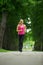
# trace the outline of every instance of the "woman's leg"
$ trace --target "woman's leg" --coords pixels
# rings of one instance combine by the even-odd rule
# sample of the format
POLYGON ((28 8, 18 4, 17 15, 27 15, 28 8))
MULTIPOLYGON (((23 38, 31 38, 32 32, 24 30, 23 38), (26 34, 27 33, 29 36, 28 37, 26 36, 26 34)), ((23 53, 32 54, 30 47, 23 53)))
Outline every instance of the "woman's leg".
POLYGON ((19 35, 19 51, 23 52, 22 51, 23 45, 23 41, 24 35, 19 35))

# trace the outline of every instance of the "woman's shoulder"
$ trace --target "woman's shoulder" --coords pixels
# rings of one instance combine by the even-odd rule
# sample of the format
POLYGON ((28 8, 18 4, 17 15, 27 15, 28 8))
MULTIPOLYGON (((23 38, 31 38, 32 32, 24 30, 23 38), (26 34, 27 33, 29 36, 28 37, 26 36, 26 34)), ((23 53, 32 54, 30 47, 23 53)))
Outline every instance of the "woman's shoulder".
POLYGON ((25 23, 24 26, 26 26, 25 23))
POLYGON ((25 24, 24 23, 24 27, 27 28, 25 24))

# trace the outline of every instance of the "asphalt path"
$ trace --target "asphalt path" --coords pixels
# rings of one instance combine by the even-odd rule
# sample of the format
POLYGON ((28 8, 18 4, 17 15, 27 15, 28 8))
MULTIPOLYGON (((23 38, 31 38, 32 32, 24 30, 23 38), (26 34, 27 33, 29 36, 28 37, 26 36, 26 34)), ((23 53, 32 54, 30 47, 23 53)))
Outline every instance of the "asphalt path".
POLYGON ((0 65, 43 65, 43 52, 32 52, 28 51, 30 52, 7 52, 3 53, 5 52, 0 52, 0 65))

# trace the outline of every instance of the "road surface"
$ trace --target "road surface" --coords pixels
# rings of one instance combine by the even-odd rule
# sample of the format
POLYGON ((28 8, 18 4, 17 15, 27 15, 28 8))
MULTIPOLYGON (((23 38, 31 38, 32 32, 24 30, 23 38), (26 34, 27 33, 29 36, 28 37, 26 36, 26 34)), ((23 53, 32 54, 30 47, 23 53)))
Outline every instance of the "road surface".
POLYGON ((4 52, 6 53, 2 52, 2 54, 0 51, 0 65, 43 65, 43 52, 32 52, 28 51, 30 52, 4 52))

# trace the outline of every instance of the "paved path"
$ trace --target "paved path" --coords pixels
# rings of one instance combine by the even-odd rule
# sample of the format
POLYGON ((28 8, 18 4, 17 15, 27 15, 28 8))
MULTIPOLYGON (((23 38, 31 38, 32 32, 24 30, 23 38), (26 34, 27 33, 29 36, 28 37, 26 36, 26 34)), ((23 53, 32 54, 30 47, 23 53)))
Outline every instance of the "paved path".
POLYGON ((4 52, 0 53, 0 65, 43 65, 43 53, 41 52, 32 52, 28 51, 30 52, 10 52, 2 53, 4 52))

